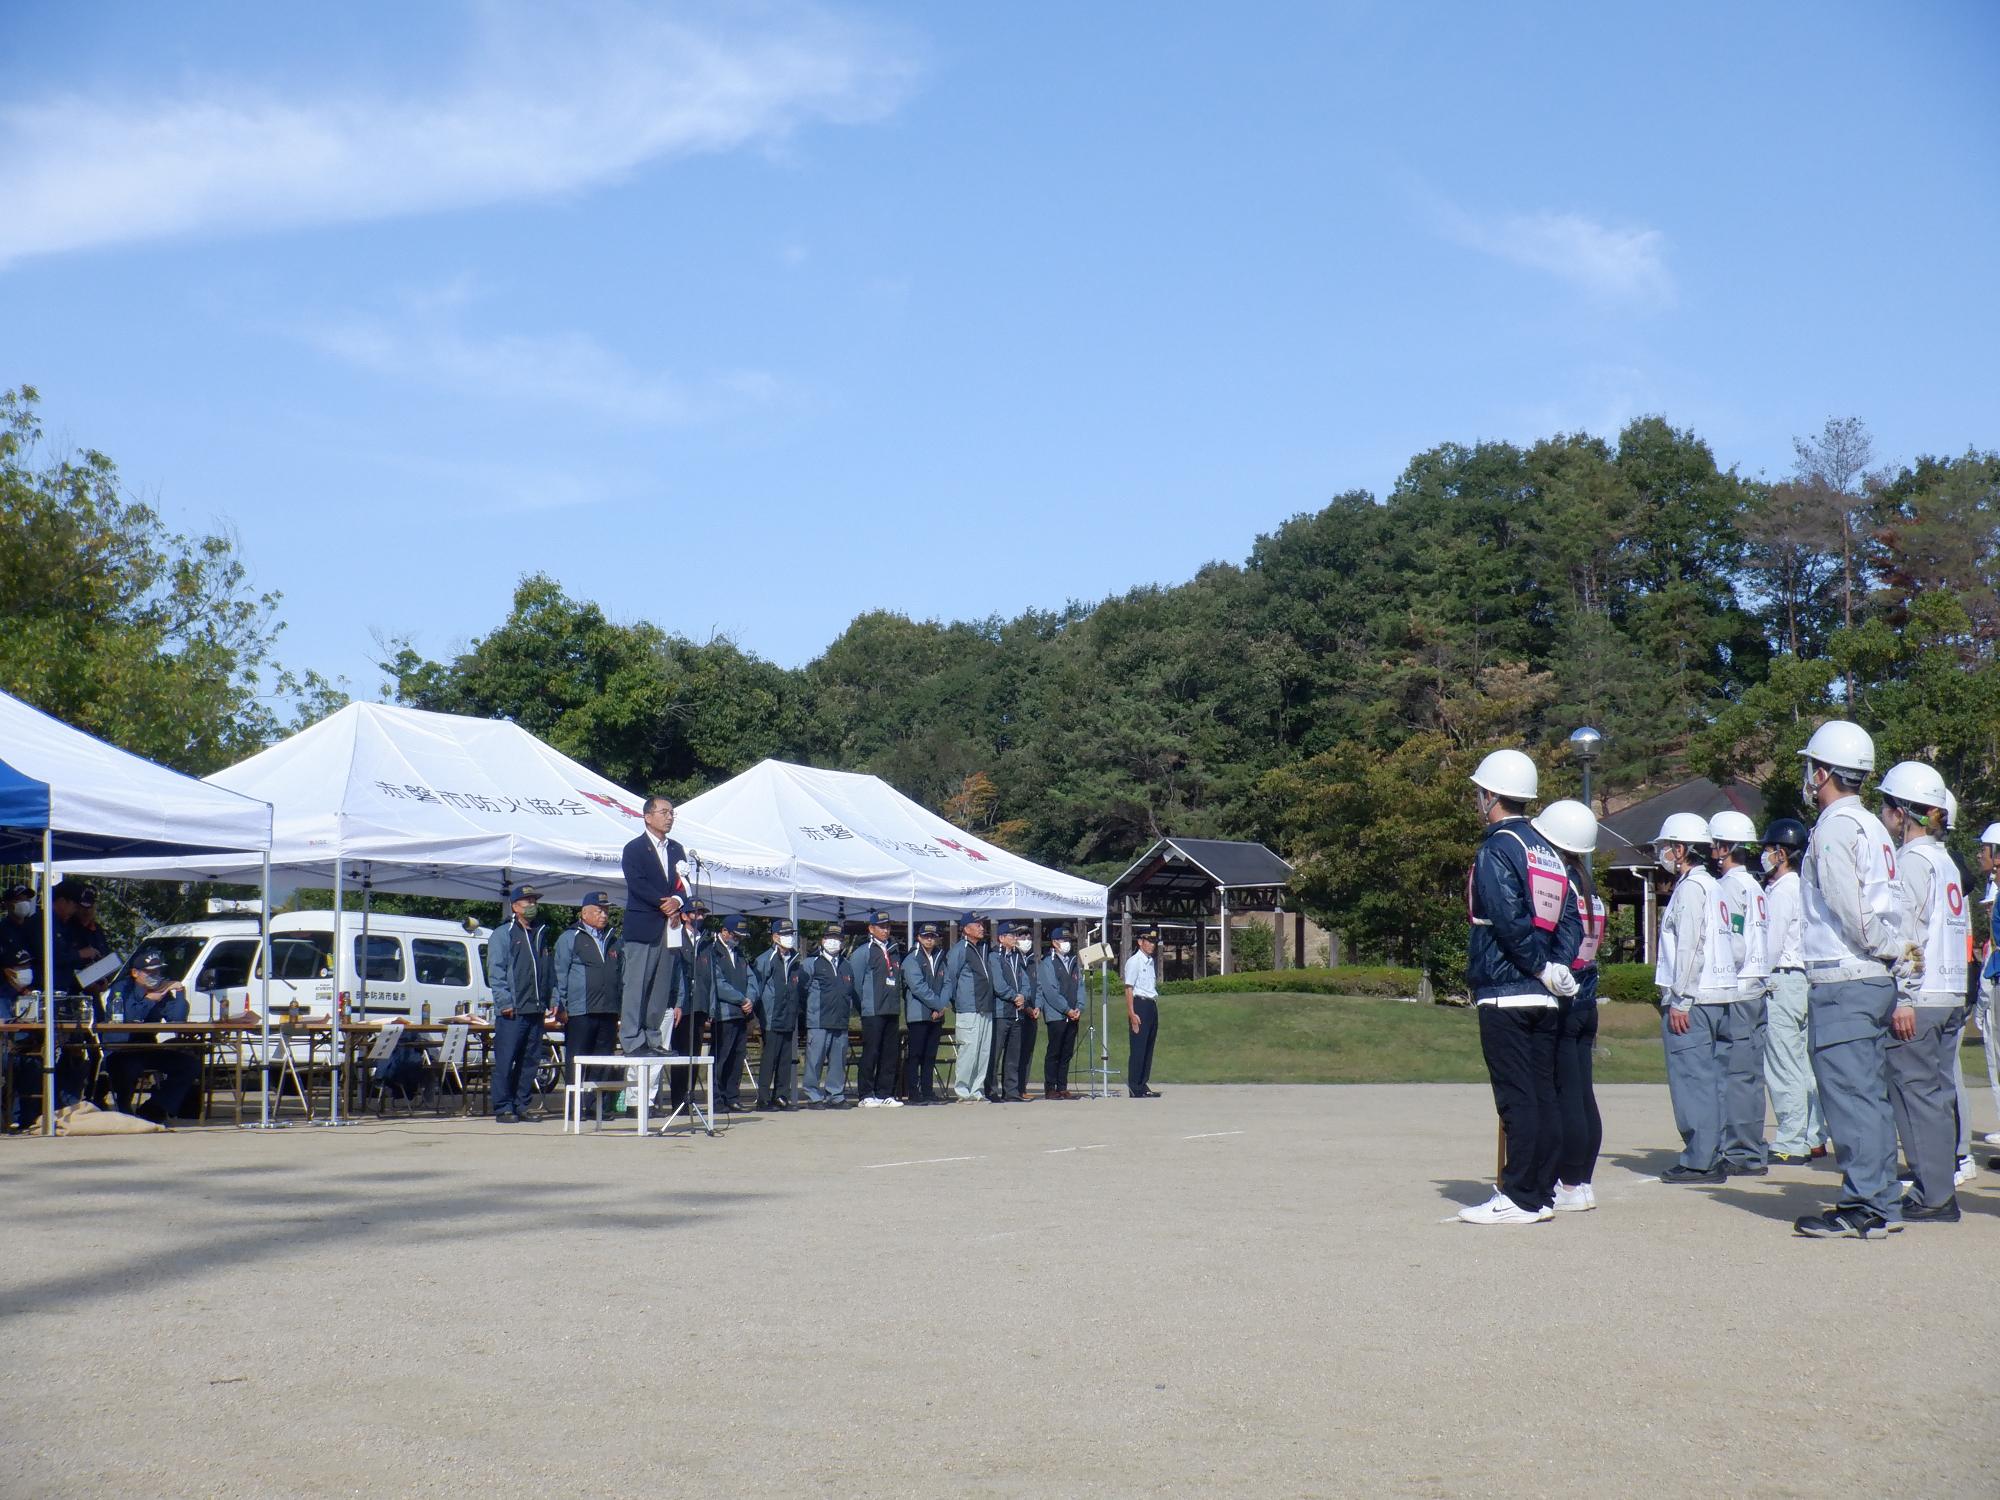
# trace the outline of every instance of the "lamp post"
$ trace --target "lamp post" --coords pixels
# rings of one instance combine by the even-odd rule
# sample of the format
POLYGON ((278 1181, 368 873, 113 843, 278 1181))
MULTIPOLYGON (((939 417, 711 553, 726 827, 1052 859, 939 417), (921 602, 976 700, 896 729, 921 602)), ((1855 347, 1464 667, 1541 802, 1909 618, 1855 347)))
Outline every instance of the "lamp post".
MULTIPOLYGON (((1602 734, 1592 727, 1584 726, 1573 731, 1568 738, 1571 753, 1581 767, 1582 801, 1595 813, 1592 797, 1592 774, 1594 765, 1601 753, 1602 734)), ((1592 857, 1586 854, 1584 861, 1586 871, 1591 871, 1592 857)))

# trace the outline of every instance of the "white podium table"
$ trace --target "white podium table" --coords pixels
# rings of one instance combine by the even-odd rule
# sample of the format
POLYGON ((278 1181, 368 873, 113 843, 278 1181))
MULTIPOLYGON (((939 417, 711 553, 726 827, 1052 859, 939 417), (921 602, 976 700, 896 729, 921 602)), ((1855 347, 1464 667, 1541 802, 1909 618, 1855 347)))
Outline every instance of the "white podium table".
POLYGON ((565 1090, 565 1133, 582 1133, 582 1100, 593 1088, 583 1083, 583 1069, 587 1067, 621 1071, 636 1076, 638 1139, 651 1133, 651 1102, 661 1074, 669 1069, 684 1068, 698 1069, 704 1074, 706 1108, 699 1103, 692 1088, 685 1103, 674 1108, 659 1124, 659 1133, 663 1136, 684 1111, 688 1114, 690 1128, 699 1128, 714 1137, 714 1060, 712 1056, 664 1056, 633 1057, 620 1054, 575 1056, 570 1059, 573 1080, 565 1090))

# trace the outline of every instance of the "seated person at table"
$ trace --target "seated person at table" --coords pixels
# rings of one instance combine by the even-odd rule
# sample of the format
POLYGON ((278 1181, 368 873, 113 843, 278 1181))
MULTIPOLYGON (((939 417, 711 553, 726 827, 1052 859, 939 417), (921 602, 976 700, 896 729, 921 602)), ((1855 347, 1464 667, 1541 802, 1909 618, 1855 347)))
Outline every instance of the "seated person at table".
MULTIPOLYGON (((200 1078, 200 1061, 184 1048, 145 1045, 147 1033, 102 1032, 106 1050, 104 1070, 118 1108, 161 1124, 182 1116, 183 1105, 200 1078), (131 1103, 139 1075, 150 1072, 160 1075, 160 1081, 144 1104, 133 1110, 131 1103)), ((106 997, 106 1009, 112 1022, 167 1024, 187 1022, 189 1006, 183 985, 166 979, 164 959, 158 950, 146 949, 135 955, 128 973, 113 984, 106 997)))
POLYGON ((435 1103, 438 1081, 437 1073, 432 1064, 430 1053, 421 1040, 403 1027, 388 1058, 371 1064, 379 1107, 391 1094, 407 1099, 421 1098, 425 1103, 435 1103))
MULTIPOLYGON (((7 1081, 9 1117, 0 1123, 7 1129, 18 1129, 36 1117, 39 1109, 38 1101, 31 1109, 29 1095, 39 1099, 39 1068, 37 1059, 15 1049, 11 1038, 5 1045, 5 1065, 10 1075, 7 1081)), ((9 951, 0 947, 0 1022, 10 1022, 19 1018, 21 997, 36 990, 35 962, 30 950, 18 947, 9 951)))

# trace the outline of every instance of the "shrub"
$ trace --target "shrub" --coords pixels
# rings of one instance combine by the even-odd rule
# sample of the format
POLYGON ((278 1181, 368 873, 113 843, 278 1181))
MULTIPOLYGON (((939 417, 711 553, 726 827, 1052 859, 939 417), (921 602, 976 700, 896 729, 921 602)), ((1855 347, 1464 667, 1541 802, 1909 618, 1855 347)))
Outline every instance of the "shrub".
POLYGON ((1654 969, 1651 964, 1637 963, 1600 965, 1598 987, 1600 1001, 1657 1004, 1660 992, 1654 982, 1654 969))
POLYGON ((1171 981, 1160 986, 1165 994, 1237 993, 1300 993, 1407 998, 1416 996, 1422 975, 1419 970, 1395 967, 1343 966, 1339 967, 1252 971, 1195 980, 1171 981))

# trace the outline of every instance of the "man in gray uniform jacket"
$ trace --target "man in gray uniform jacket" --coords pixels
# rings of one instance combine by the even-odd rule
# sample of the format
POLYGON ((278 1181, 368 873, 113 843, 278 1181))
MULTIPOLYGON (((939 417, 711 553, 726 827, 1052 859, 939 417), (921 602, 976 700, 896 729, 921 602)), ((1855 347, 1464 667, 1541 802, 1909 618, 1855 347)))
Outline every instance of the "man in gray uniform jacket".
POLYGON ((887 911, 875 911, 869 918, 869 935, 850 959, 861 1019, 862 1051, 857 1073, 857 1090, 863 1107, 900 1107, 898 1080, 900 1053, 898 1032, 901 1015, 900 966, 889 946, 891 919, 887 911))
POLYGON ((1684 1146, 1680 1159, 1660 1176, 1663 1182, 1716 1184, 1727 1180, 1721 1158, 1726 1082, 1724 1051, 1728 1011, 1735 998, 1735 968, 1718 917, 1719 892, 1701 857, 1712 842, 1706 820, 1693 813, 1674 813, 1668 816, 1654 842, 1657 863, 1678 877, 1660 925, 1655 980, 1662 992, 1662 1034, 1671 1103, 1684 1146))
POLYGON ((1801 871, 1809 1034, 1822 1108, 1842 1172, 1841 1201, 1824 1213, 1797 1218, 1794 1232, 1806 1237, 1878 1239, 1901 1226, 1895 1125, 1886 1082, 1885 1051, 1900 977, 1921 975, 1922 948, 1909 939, 1909 915, 1888 832, 1858 797, 1875 761, 1872 739, 1857 724, 1832 720, 1815 731, 1805 750, 1804 794, 1819 809, 1801 871))
POLYGON ((986 1083, 986 1098, 991 1102, 1025 1102, 1025 1076, 1015 1077, 1015 1065, 1024 1034, 1031 1048, 1033 1036, 1029 1015, 1034 982, 1030 963, 1020 950, 1021 937, 1027 933, 1025 924, 1001 923, 988 965, 993 991, 993 1033, 991 1065, 986 1083))
POLYGON ((829 926, 820 939, 820 952, 805 962, 804 998, 807 1039, 806 1066, 802 1087, 810 1107, 844 1108, 849 1023, 858 1006, 850 961, 843 955, 844 941, 837 926, 829 926))
POLYGON ((1050 931, 1050 948, 1037 965, 1035 973, 1037 1002, 1046 1030, 1044 1073, 1044 1099, 1074 1099, 1068 1087, 1068 1073, 1083 1015, 1079 965, 1072 954, 1069 929, 1058 925, 1050 931))
POLYGON ((709 1018, 717 1107, 732 1113, 743 1110, 739 1097, 750 1020, 754 1012, 749 966, 741 947, 742 916, 731 915, 723 918, 720 933, 702 948, 697 959, 697 989, 706 996, 709 1018))
MULTIPOLYGON (((615 1053, 622 996, 622 944, 609 925, 610 894, 602 890, 587 893, 582 899, 576 923, 558 938, 554 952, 554 1004, 565 1019, 565 1048, 568 1058, 615 1053)), ((591 1069, 592 1081, 605 1081, 620 1076, 612 1069, 591 1069)))
POLYGON ((923 923, 917 931, 917 945, 902 961, 902 985, 904 996, 904 1018, 907 1024, 907 1055, 904 1089, 911 1104, 931 1105, 939 1102, 935 1085, 935 1073, 944 1013, 952 1008, 952 1000, 945 986, 945 955, 939 950, 939 929, 936 923, 923 923))
POLYGON ((945 993, 949 996, 954 1014, 955 1059, 954 1096, 960 1103, 980 1099, 991 1055, 993 986, 985 948, 985 919, 978 913, 965 913, 959 921, 960 935, 946 958, 945 993))
POLYGON ((771 923, 772 947, 757 958, 751 969, 752 998, 761 1038, 757 1104, 760 1110, 786 1110, 792 1108, 793 1074, 797 1029, 802 1011, 802 967, 795 953, 796 934, 790 920, 779 918, 771 923))

